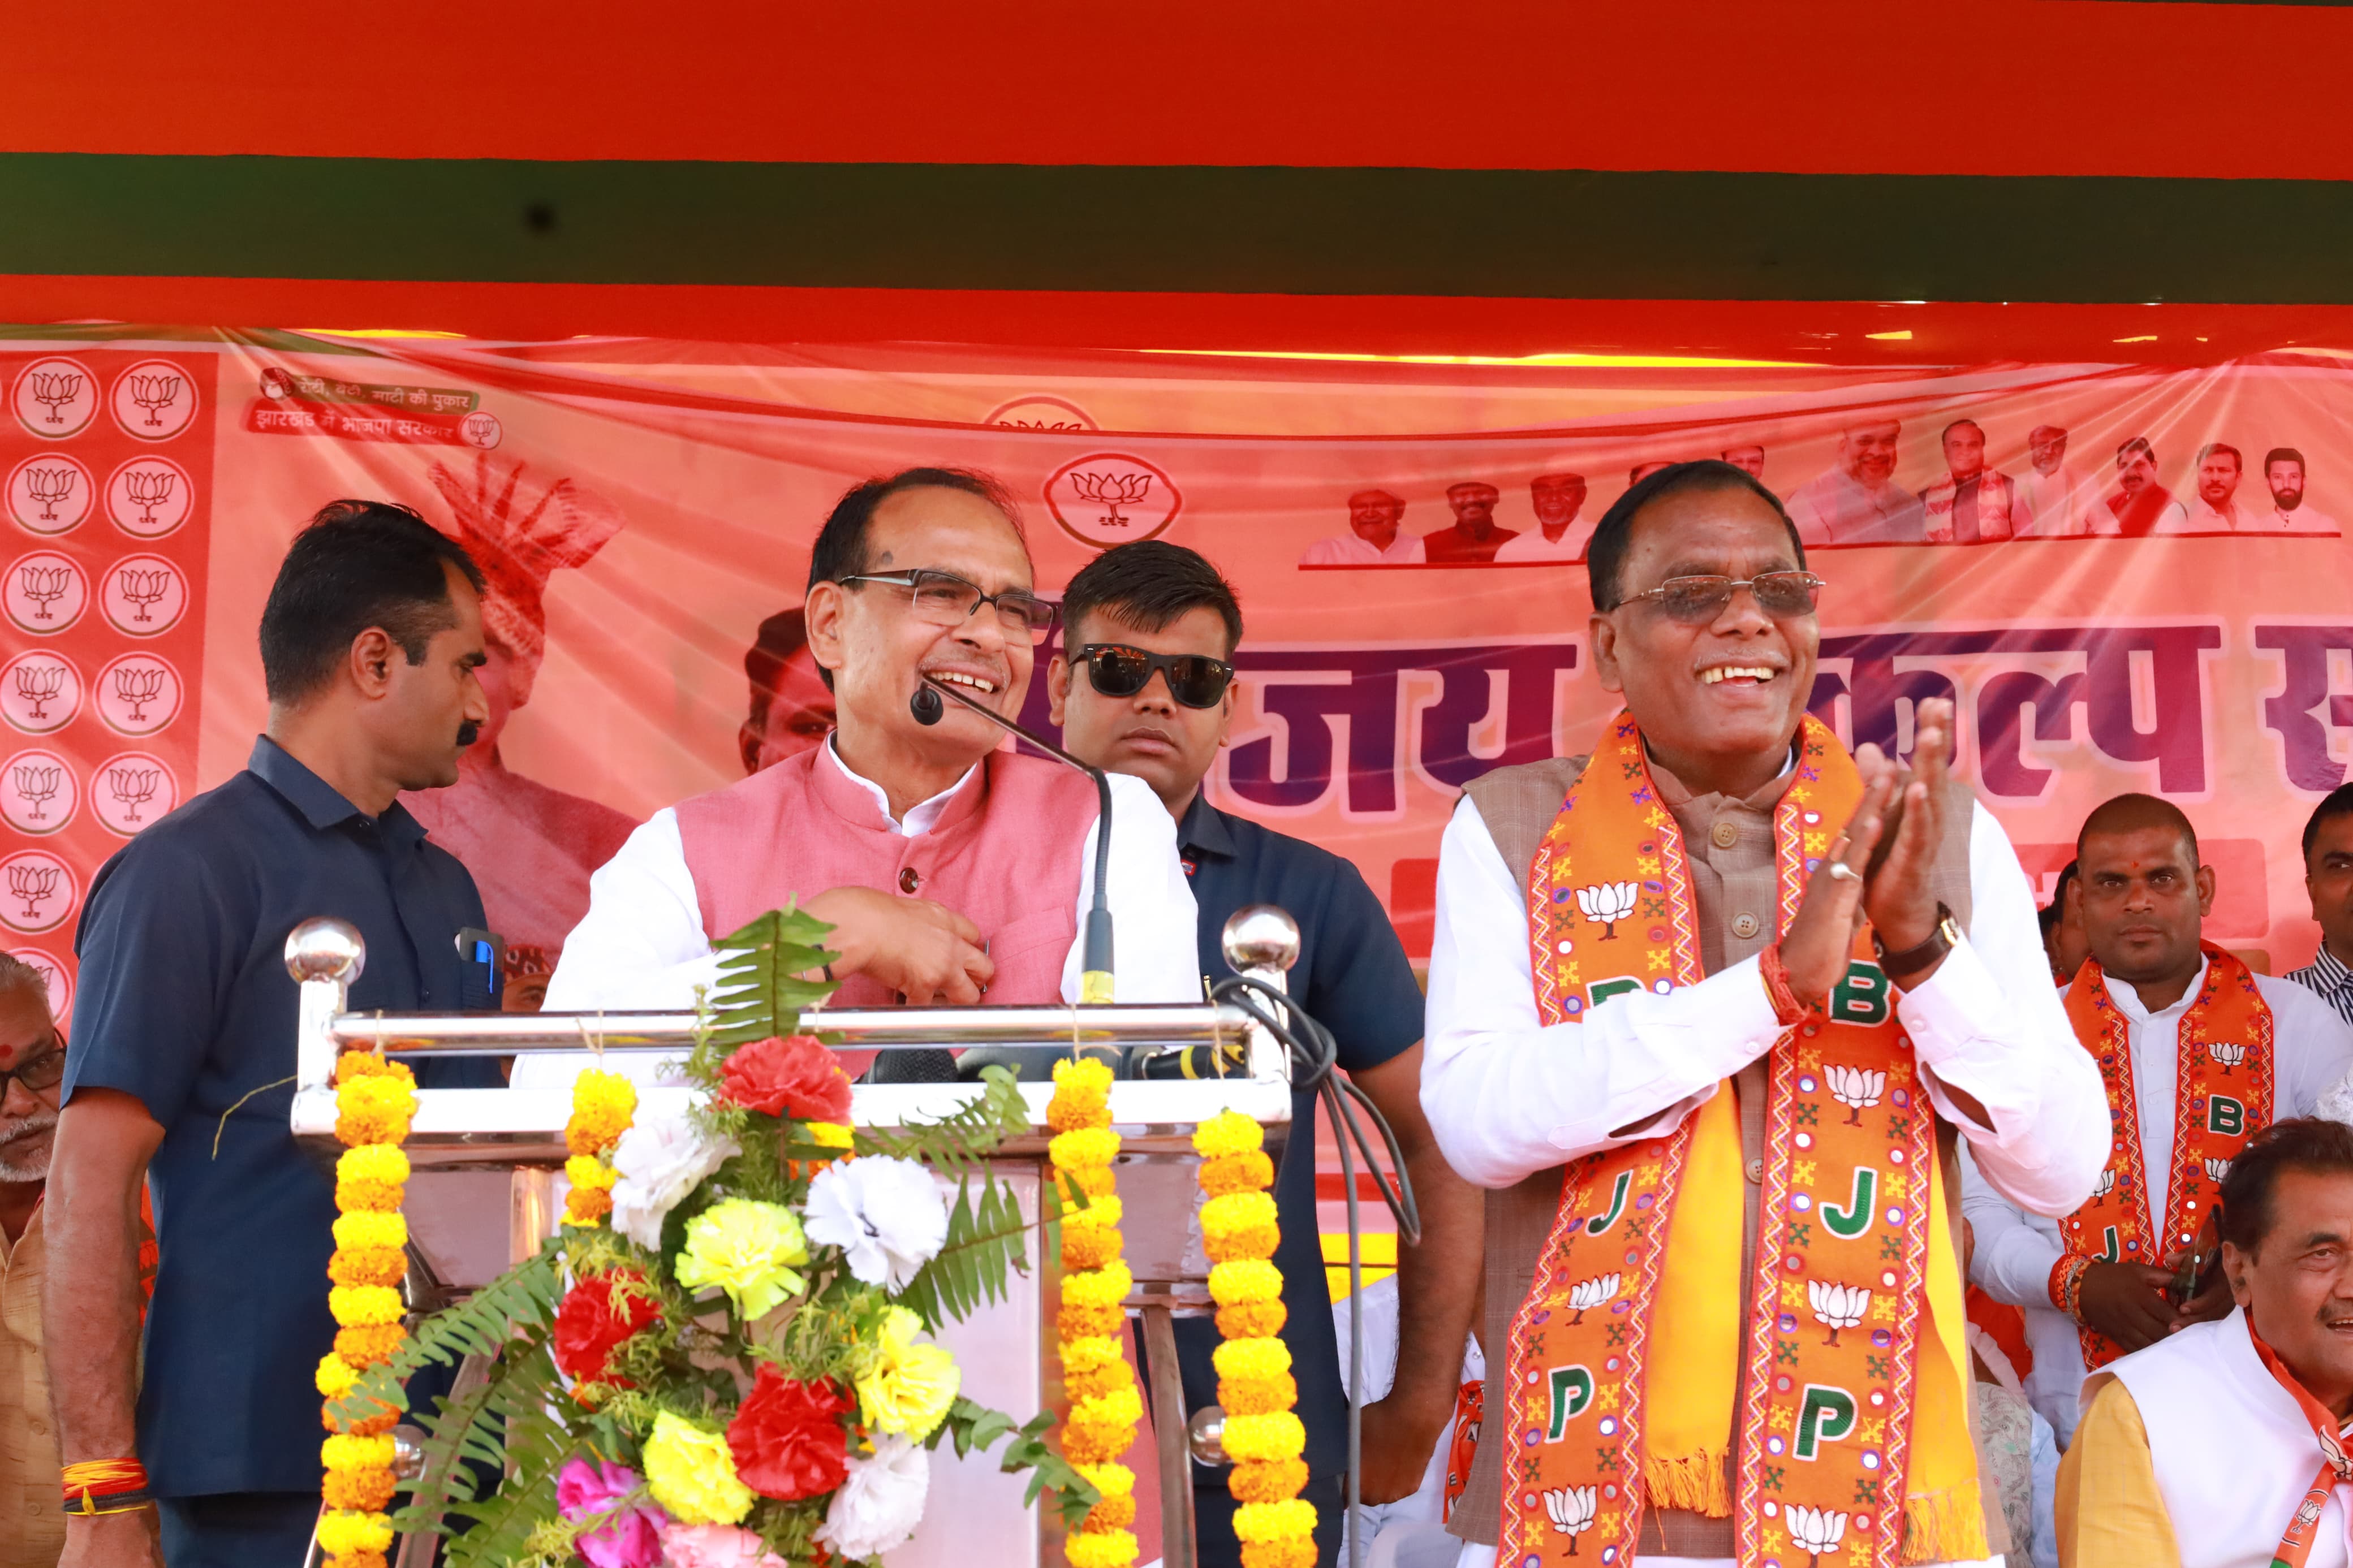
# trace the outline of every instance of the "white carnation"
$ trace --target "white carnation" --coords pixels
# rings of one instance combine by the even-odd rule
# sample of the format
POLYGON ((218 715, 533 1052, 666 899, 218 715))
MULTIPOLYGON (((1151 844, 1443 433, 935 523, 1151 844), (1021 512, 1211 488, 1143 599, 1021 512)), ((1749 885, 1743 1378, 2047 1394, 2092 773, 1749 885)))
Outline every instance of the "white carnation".
POLYGON ((725 1161, 742 1152, 733 1139, 710 1137, 684 1113, 642 1115, 619 1139, 612 1156, 618 1177, 613 1189, 612 1228, 648 1251, 659 1251, 661 1227, 669 1213, 725 1161))
POLYGON ((929 1480, 928 1454, 918 1443, 903 1435, 881 1436, 871 1457, 849 1458, 846 1480, 836 1492, 815 1538, 843 1557, 858 1562, 901 1544, 912 1536, 923 1516, 929 1480))
POLYGON ((806 1233, 816 1243, 843 1248, 850 1273, 866 1284, 882 1286, 894 1294, 904 1289, 920 1268, 938 1252, 947 1237, 948 1214, 933 1174, 923 1165, 902 1158, 871 1156, 828 1165, 816 1175, 809 1190, 804 1219, 806 1233))

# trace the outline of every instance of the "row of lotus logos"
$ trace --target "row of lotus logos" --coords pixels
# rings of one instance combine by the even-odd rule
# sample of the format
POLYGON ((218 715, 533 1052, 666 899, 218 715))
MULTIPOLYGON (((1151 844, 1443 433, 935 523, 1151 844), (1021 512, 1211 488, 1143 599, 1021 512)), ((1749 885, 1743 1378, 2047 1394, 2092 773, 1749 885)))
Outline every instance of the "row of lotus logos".
POLYGON ((109 385, 79 360, 66 356, 46 356, 27 362, 16 374, 10 390, 10 405, 19 424, 34 437, 60 441, 79 435, 97 418, 102 405, 123 433, 146 441, 166 441, 181 434, 195 420, 198 402, 195 379, 181 364, 162 358, 139 361, 116 374, 109 385))
POLYGON ((121 532, 143 540, 160 539, 177 531, 195 511, 195 487, 186 469, 168 458, 145 454, 118 466, 101 486, 80 459, 63 452, 45 452, 22 459, 8 474, 5 492, 6 510, 18 526, 32 533, 47 536, 66 534, 87 521, 102 500, 108 517, 121 532))
POLYGON ((90 774, 87 789, 72 765, 58 754, 43 750, 27 750, 0 763, 0 820, 20 834, 40 837, 56 833, 72 823, 86 800, 92 816, 107 829, 127 838, 177 805, 177 787, 169 766, 149 753, 122 752, 100 764, 90 774))
POLYGON ((72 978, 69 968, 53 954, 40 948, 9 949, 9 954, 33 968, 47 987, 52 1017, 63 1022, 69 1015, 73 991, 72 978))
POLYGON ((19 653, 0 668, 0 719, 25 734, 42 735, 59 731, 79 713, 87 698, 100 721, 117 733, 136 738, 155 734, 168 726, 181 710, 185 686, 173 662, 145 651, 119 654, 99 669, 94 682, 86 683, 80 669, 69 658, 43 648, 19 653))
POLYGON ((188 608, 189 592, 185 575, 177 564, 161 556, 140 554, 122 558, 102 570, 95 588, 82 564, 62 553, 41 550, 12 562, 0 586, 0 606, 18 629, 39 636, 67 631, 81 618, 95 595, 107 620, 120 632, 134 637, 156 637, 174 626, 188 608))

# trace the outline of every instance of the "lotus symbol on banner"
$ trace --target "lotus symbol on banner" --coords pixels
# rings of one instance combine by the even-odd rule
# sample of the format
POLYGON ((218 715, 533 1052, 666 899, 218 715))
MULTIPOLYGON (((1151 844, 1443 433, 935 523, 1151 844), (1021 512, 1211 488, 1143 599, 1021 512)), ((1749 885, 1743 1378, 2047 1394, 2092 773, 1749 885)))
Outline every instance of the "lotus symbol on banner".
POLYGON ((24 903, 24 918, 29 921, 40 918, 39 905, 56 893, 60 872, 57 867, 18 862, 8 867, 8 892, 24 903))
POLYGON ((130 500, 142 508, 141 524, 153 527, 155 522, 153 507, 169 503, 176 484, 177 475, 168 470, 133 469, 122 475, 126 491, 130 500))
POLYGON ((1784 1510, 1786 1522, 1792 1539, 1799 1549, 1810 1553, 1810 1568, 1819 1568, 1822 1554, 1836 1551, 1842 1542, 1848 1519, 1846 1512, 1787 1504, 1784 1510))
POLYGON ((2211 1058, 2221 1066, 2224 1076, 2231 1076, 2231 1069, 2244 1059, 2248 1047, 2243 1042, 2208 1042, 2206 1048, 2211 1058))
POLYGON ((69 568, 62 566, 26 565, 19 570, 19 585, 25 597, 34 602, 37 607, 35 619, 45 620, 53 619, 49 605, 68 593, 72 584, 69 568))
POLYGON ((1639 890, 1638 884, 1631 881, 1593 884, 1576 889, 1576 902, 1588 920, 1604 925, 1601 940, 1614 940, 1616 923, 1628 918, 1634 909, 1639 890))
POLYGON ((122 599, 135 607, 134 620, 140 622, 153 621, 148 610, 169 595, 172 585, 169 574, 160 570, 124 568, 117 574, 118 587, 122 599))
POLYGON ((1617 1297, 1620 1285, 1620 1274, 1611 1273, 1577 1282, 1571 1289, 1569 1305, 1576 1315, 1567 1326, 1575 1326, 1581 1322, 1585 1313, 1606 1304, 1617 1297))
POLYGON ((2103 1169, 2096 1180, 2093 1195, 2096 1197, 2105 1197, 2113 1191, 2116 1182, 2116 1171, 2112 1167, 2103 1169))
POLYGON ((160 777, 159 770, 116 767, 108 770, 110 790, 116 801, 127 808, 125 819, 133 823, 141 820, 139 807, 152 800, 155 795, 160 777))
POLYGON ((146 722, 145 703, 155 700, 162 695, 165 673, 161 668, 142 668, 125 666, 113 670, 112 683, 117 699, 132 706, 127 721, 132 723, 146 722))
POLYGON ((161 411, 177 403, 182 384, 178 375, 153 374, 132 374, 129 379, 132 398, 147 414, 146 426, 155 427, 162 427, 161 411))
POLYGON ((60 409, 72 403, 80 395, 83 378, 78 374, 68 372, 34 372, 30 377, 31 395, 47 409, 46 423, 65 424, 60 409))
POLYGON ((1154 477, 1143 472, 1110 473, 1079 470, 1071 475, 1071 482, 1081 499, 1107 507, 1098 521, 1102 527, 1126 529, 1133 520, 1118 511, 1120 504, 1139 505, 1147 499, 1154 477))
POLYGON ((57 795, 60 782, 60 771, 58 767, 19 763, 12 769, 12 782, 18 796, 30 806, 29 816, 34 820, 46 820, 46 804, 57 795))
POLYGON ((1824 1067, 1824 1075, 1835 1100, 1850 1108, 1846 1125, 1861 1126, 1861 1110, 1878 1104, 1885 1088, 1885 1073, 1882 1071, 1862 1069, 1836 1064, 1824 1067))
POLYGON ((1588 1486, 1547 1489, 1543 1494, 1545 1507, 1555 1531, 1567 1535, 1569 1554, 1577 1555, 1577 1537, 1594 1526, 1597 1508, 1597 1487, 1588 1486))
POLYGON ((1858 1326, 1870 1306, 1871 1291, 1865 1288, 1810 1279, 1808 1283, 1808 1296, 1813 1317, 1831 1330, 1824 1346, 1836 1347, 1840 1331, 1858 1326))
POLYGON ((70 500, 79 476, 71 467, 32 467, 26 471, 26 489, 30 499, 41 504, 40 521, 58 521, 55 506, 70 500))
POLYGON ((45 703, 60 696, 66 672, 62 666, 19 665, 13 673, 15 691, 18 698, 33 704, 30 719, 37 721, 47 718, 45 703))
POLYGON ((2226 1177, 2233 1163, 2227 1158, 2209 1157, 2203 1161, 2204 1169, 2211 1179, 2219 1184, 2226 1177))

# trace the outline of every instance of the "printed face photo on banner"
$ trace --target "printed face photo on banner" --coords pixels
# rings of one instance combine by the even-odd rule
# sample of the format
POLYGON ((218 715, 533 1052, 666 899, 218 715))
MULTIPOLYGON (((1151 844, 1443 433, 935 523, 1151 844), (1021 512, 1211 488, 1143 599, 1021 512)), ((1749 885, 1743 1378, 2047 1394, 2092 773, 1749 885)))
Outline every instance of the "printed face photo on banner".
MULTIPOLYGON (((1020 508, 1039 592, 1050 597, 1103 548, 1149 536, 1199 549, 1239 587, 1245 611, 1229 741, 1206 786, 1213 802, 1348 855, 1365 872, 1416 956, 1428 950, 1438 837, 1461 784, 1496 764, 1588 751, 1615 701, 1594 668, 1584 553, 1599 519, 1644 469, 1700 458, 1733 463, 1779 495, 1824 587, 1809 708, 1847 742, 1908 748, 1919 700, 1956 701, 1957 768, 2003 821, 2045 896, 2089 807, 2125 790, 2162 795, 2189 813, 2217 884, 2207 934, 2282 973, 2313 952, 2298 839, 2306 814, 2353 763, 2353 615, 2343 606, 2353 362, 2283 353, 2192 373, 2092 364, 1855 372, 1812 366, 1525 369, 1249 360, 955 355, 909 375, 904 352, 557 343, 483 352, 458 343, 367 340, 282 353, 214 342, 1 344, 0 506, 15 536, 0 593, 11 629, 0 685, 13 761, 0 761, 0 921, 70 987, 70 926, 88 880, 123 836, 237 771, 265 717, 252 627, 287 541, 322 502, 349 494, 404 501, 467 545, 485 570, 491 712, 454 786, 404 801, 473 871, 519 964, 551 964, 586 903, 587 877, 651 813, 818 743, 840 700, 819 681, 800 610, 815 531, 849 486, 914 465, 968 467, 999 479, 1020 508)), ((1032 676, 1008 703, 1050 729, 1046 682, 1032 676)))

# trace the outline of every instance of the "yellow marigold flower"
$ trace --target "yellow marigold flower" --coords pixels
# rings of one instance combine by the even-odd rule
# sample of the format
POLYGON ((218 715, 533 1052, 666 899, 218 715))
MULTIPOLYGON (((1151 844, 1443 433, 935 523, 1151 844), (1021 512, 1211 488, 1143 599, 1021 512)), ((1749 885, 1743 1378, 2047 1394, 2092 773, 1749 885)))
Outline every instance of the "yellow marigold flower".
POLYGON ((1261 1260, 1241 1260, 1215 1263, 1210 1271, 1209 1285, 1212 1298, 1220 1307, 1280 1300, 1282 1281, 1279 1268, 1261 1260))
POLYGON ((1060 1308, 1057 1317, 1058 1334, 1064 1342, 1117 1334, 1125 1329, 1126 1321, 1124 1311, 1116 1305, 1102 1307, 1065 1305, 1060 1308))
POLYGON ((1065 1372, 1064 1390, 1071 1400, 1098 1397, 1113 1393, 1129 1383, 1131 1374, 1124 1363, 1077 1373, 1065 1372))
POLYGON ((1212 1237, 1205 1237, 1205 1250, 1213 1262, 1219 1263, 1271 1258, 1279 1247, 1279 1230, 1271 1225, 1254 1227, 1212 1237))
POLYGON ((1297 1399, 1296 1380, 1287 1373, 1263 1378, 1221 1378, 1219 1383, 1219 1403, 1229 1415, 1266 1415, 1293 1409, 1297 1399))
POLYGON ((1084 1479, 1093 1486, 1105 1498, 1132 1495, 1136 1479, 1133 1470, 1124 1465, 1117 1463, 1103 1463, 1077 1467, 1084 1479))
POLYGON ((567 1159, 564 1167, 566 1179, 574 1189, 589 1188, 608 1189, 617 1184, 619 1175, 616 1170, 594 1155, 575 1155, 567 1159))
POLYGON ((1071 1337, 1064 1340, 1060 1346, 1060 1357, 1066 1373, 1092 1370, 1108 1364, 1124 1363, 1120 1340, 1111 1337, 1071 1337))
POLYGON ((1201 1205, 1200 1220, 1205 1237, 1215 1237, 1278 1223, 1275 1202, 1266 1192, 1248 1192, 1212 1196, 1201 1205))
POLYGON ((1058 1061, 1053 1065, 1052 1075, 1059 1092, 1066 1089, 1074 1094, 1092 1093, 1106 1095, 1114 1079, 1109 1065, 1098 1057, 1088 1056, 1058 1061))
POLYGON ((1071 1417, 1073 1423, 1134 1426, 1142 1420, 1143 1409, 1140 1394, 1132 1383, 1105 1395, 1075 1401, 1072 1405, 1071 1417))
POLYGON ((1060 1256, 1063 1269, 1073 1273, 1099 1269, 1119 1259, 1124 1249, 1124 1239, 1116 1227, 1065 1227, 1062 1232, 1060 1256))
POLYGON ((1060 1221, 1065 1228, 1116 1228, 1124 1215, 1122 1201, 1115 1194, 1098 1195, 1090 1193, 1088 1205, 1084 1208, 1066 1207, 1060 1221))
POLYGON ((726 1435, 706 1430, 668 1411, 659 1412, 643 1450, 644 1471, 653 1500, 683 1524, 737 1524, 750 1510, 755 1495, 739 1480, 726 1435))
POLYGON ((1303 1459, 1288 1458, 1235 1464, 1229 1477, 1229 1492, 1240 1503, 1277 1502, 1296 1497, 1308 1482, 1308 1470, 1303 1459))
POLYGON ((1314 1505, 1303 1500, 1293 1500, 1281 1502, 1243 1504, 1235 1510, 1233 1524, 1237 1537, 1243 1542, 1267 1542, 1313 1537, 1317 1517, 1314 1505))
POLYGON ((1060 1300, 1065 1305, 1114 1307, 1123 1301, 1134 1287, 1134 1275, 1124 1262, 1115 1261, 1100 1269, 1065 1275, 1060 1285, 1060 1300))
POLYGON ((397 1148, 379 1144, 348 1149, 339 1157, 336 1168, 337 1179, 342 1182, 373 1182, 389 1184, 404 1184, 410 1176, 410 1164, 405 1153, 397 1148))
POLYGON ((1229 1109, 1198 1126, 1193 1138, 1195 1149, 1205 1160, 1255 1151, 1262 1147, 1263 1132, 1256 1120, 1229 1109))
POLYGON ((1125 1454, 1134 1444, 1135 1435, 1133 1426, 1071 1421, 1065 1426, 1062 1436, 1065 1456, 1075 1465, 1109 1462, 1125 1454))
POLYGON ((322 1515, 317 1527, 317 1537, 322 1551, 340 1558, 356 1552, 383 1552, 392 1544, 393 1532, 389 1519, 380 1514, 337 1510, 322 1515))
POLYGON ((1273 1336, 1280 1333, 1287 1319, 1287 1309, 1278 1298, 1268 1301, 1240 1303, 1219 1309, 1215 1316, 1220 1334, 1231 1340, 1244 1340, 1273 1336))
POLYGON ((347 1213, 373 1212, 388 1214, 397 1210, 403 1200, 403 1184, 363 1181, 359 1182, 345 1181, 337 1184, 335 1199, 338 1208, 347 1213))
POLYGON ((1056 1089, 1048 1107, 1048 1124, 1057 1132, 1085 1128, 1107 1127, 1110 1122, 1107 1094, 1099 1090, 1073 1090, 1066 1086, 1056 1089))
POLYGON ((911 1310, 894 1306, 886 1310, 875 1360, 870 1369, 853 1379, 863 1418, 869 1426, 921 1440, 939 1426, 960 1389, 961 1373, 949 1352, 936 1344, 914 1342, 922 1321, 911 1310))
POLYGON ((339 1085, 359 1078, 374 1076, 396 1079, 414 1085, 414 1074, 408 1065, 366 1050, 351 1050, 340 1055, 336 1062, 335 1079, 339 1085))
POLYGON ((323 1439, 321 1450, 321 1464, 329 1470, 356 1471, 372 1468, 389 1468, 395 1461, 395 1441, 390 1436, 368 1436, 336 1435, 323 1439))
POLYGON ((1064 1543, 1064 1553, 1070 1568, 1124 1568, 1135 1560, 1138 1549, 1135 1536, 1129 1530, 1120 1529, 1098 1532, 1082 1531, 1066 1537, 1064 1543))
POLYGON ((342 1215, 333 1222, 332 1236, 338 1247, 353 1249, 371 1248, 402 1249, 407 1241, 407 1227, 405 1218, 396 1213, 353 1212, 342 1215))
POLYGON ((803 1124, 807 1141, 821 1146, 847 1151, 854 1148, 854 1128, 847 1125, 811 1121, 803 1124))
POLYGON ((1313 1539, 1286 1538, 1282 1540, 1242 1543, 1241 1557, 1243 1568, 1317 1568, 1317 1548, 1313 1539))
POLYGON ((397 1285, 406 1272, 407 1259, 405 1251, 381 1247, 338 1248, 330 1256, 329 1275, 334 1285, 352 1287, 381 1286, 387 1287, 397 1285))
POLYGON ((1067 1213, 1074 1208, 1073 1190, 1083 1191, 1093 1204, 1116 1194, 1116 1179, 1113 1172, 1107 1164, 1075 1170, 1056 1170, 1057 1191, 1067 1213))
POLYGON ((320 1360, 314 1376, 314 1384, 322 1397, 332 1400, 340 1398, 356 1384, 359 1371, 336 1354, 331 1352, 320 1360))
POLYGON ((634 1086, 625 1075, 590 1068, 579 1073, 574 1084, 573 1110, 565 1128, 567 1148, 574 1156, 590 1155, 611 1146, 628 1127, 638 1101, 634 1086))
POLYGON ((1229 1339, 1213 1350, 1213 1364, 1220 1378, 1261 1378, 1274 1376, 1291 1371, 1292 1358, 1288 1344, 1277 1337, 1229 1339))
POLYGON ((344 1327, 397 1324, 401 1321, 405 1310, 398 1292, 386 1287, 372 1286, 344 1287, 331 1288, 329 1302, 331 1312, 338 1324, 344 1327))
POLYGON ((783 1205, 740 1198, 727 1198, 688 1221, 686 1244, 674 1263, 675 1279, 690 1290, 719 1285, 747 1321, 758 1319, 803 1289, 806 1280, 790 1266, 807 1262, 805 1237, 799 1220, 783 1205))
POLYGON ((1262 1460, 1297 1458, 1303 1451, 1305 1431, 1298 1416, 1292 1412, 1229 1416, 1224 1424, 1222 1444, 1229 1457, 1238 1463, 1262 1460))
POLYGON ((1057 1168, 1068 1172, 1079 1172, 1108 1166, 1120 1149, 1120 1136, 1107 1128, 1082 1128, 1056 1134, 1050 1143, 1050 1159, 1057 1168))
POLYGON ((1198 1181, 1204 1190, 1214 1195, 1261 1190, 1270 1186, 1273 1179, 1272 1161, 1261 1149, 1204 1160, 1198 1170, 1198 1181))

